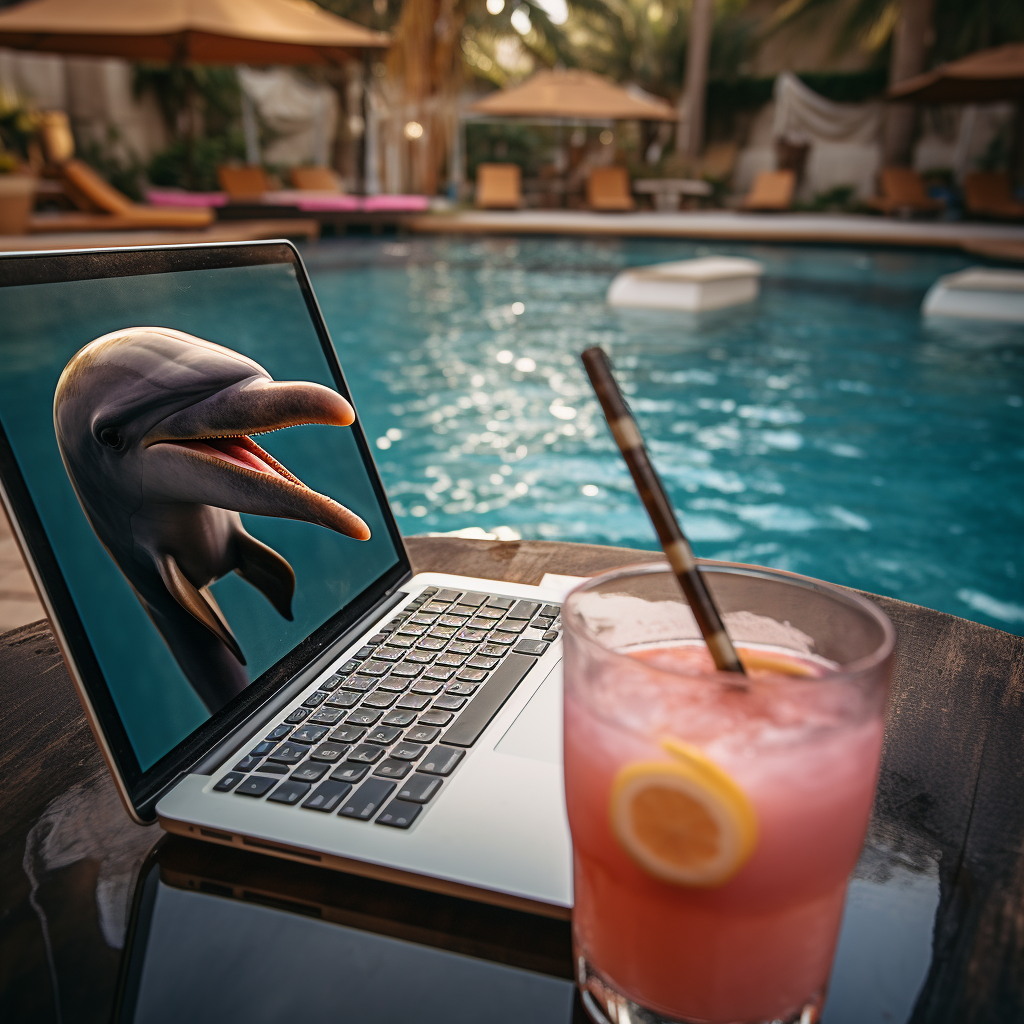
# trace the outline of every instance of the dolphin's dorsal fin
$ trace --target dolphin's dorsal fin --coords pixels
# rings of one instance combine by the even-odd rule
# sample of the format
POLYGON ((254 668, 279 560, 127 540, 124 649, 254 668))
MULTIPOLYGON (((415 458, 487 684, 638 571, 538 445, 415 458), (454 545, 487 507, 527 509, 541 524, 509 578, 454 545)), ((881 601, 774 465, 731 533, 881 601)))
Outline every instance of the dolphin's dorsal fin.
POLYGON ((242 530, 236 536, 238 565, 235 572, 263 593, 282 617, 292 622, 291 602, 295 587, 295 575, 291 566, 280 554, 242 530))
POLYGON ((155 557, 156 567, 167 590, 184 609, 213 633, 231 652, 241 665, 246 665, 244 655, 213 596, 206 587, 198 589, 184 576, 172 554, 163 553, 155 557))

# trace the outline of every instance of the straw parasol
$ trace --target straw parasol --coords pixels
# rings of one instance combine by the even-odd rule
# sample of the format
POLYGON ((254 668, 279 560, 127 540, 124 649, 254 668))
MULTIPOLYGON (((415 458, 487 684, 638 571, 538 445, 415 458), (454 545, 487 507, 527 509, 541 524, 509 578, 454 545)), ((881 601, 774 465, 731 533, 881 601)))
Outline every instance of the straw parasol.
POLYGON ((372 31, 332 14, 307 0, 78 0, 33 0, 0 12, 0 45, 20 50, 113 57, 141 60, 219 64, 339 64, 357 49, 387 47, 391 41, 386 34, 372 31))
POLYGON ((909 78, 889 88, 887 99, 923 103, 983 103, 1003 101, 1024 101, 1024 44, 1016 43, 977 52, 955 61, 944 64, 931 71, 909 78))
POLYGON ((472 114, 488 116, 580 120, 645 120, 676 121, 679 113, 667 103, 656 99, 641 98, 595 74, 586 71, 557 69, 538 72, 521 85, 494 93, 471 105, 467 110, 472 114))

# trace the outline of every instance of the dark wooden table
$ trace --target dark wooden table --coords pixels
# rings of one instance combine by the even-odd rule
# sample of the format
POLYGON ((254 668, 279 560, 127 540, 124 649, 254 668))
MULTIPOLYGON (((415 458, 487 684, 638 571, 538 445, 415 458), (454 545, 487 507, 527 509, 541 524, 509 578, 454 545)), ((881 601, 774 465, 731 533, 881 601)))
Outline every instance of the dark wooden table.
MULTIPOLYGON (((2 795, 0 799, 0 877, 3 883, 0 925, 0 1015, 8 1021, 104 1021, 112 1018, 118 993, 131 989, 146 937, 140 924, 125 938, 129 920, 145 922, 146 890, 139 878, 293 911, 300 922, 312 916, 358 929, 353 934, 384 936, 457 956, 450 962, 510 965, 563 981, 571 978, 569 931, 565 923, 359 879, 177 838, 131 824, 118 801, 45 621, 0 635, 2 795)), ((966 620, 886 598, 874 598, 894 620, 898 635, 898 661, 888 717, 882 773, 869 836, 853 885, 824 1022, 869 1021, 1024 1022, 1024 640, 966 620), (913 949, 900 949, 900 928, 924 914, 924 933, 915 939, 923 960, 913 968, 913 949), (896 959, 878 951, 885 941, 896 942, 896 959), (909 956, 905 971, 894 961, 909 956)), ((651 552, 568 544, 411 538, 408 545, 415 568, 536 584, 544 572, 585 576, 622 563, 651 560, 651 552)), ((580 1019, 578 1003, 563 1019, 580 1019)))

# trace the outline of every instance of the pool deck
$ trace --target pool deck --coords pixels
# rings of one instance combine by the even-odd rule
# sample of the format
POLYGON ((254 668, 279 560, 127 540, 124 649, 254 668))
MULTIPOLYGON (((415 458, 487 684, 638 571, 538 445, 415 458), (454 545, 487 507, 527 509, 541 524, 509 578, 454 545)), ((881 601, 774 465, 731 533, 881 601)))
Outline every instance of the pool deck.
POLYGON ((851 214, 837 215, 793 213, 772 214, 725 211, 600 213, 586 211, 544 210, 487 211, 473 210, 408 217, 403 226, 416 233, 545 234, 627 237, 651 237, 717 241, 804 243, 961 249, 999 259, 1024 259, 1024 225, 958 221, 920 221, 851 214))

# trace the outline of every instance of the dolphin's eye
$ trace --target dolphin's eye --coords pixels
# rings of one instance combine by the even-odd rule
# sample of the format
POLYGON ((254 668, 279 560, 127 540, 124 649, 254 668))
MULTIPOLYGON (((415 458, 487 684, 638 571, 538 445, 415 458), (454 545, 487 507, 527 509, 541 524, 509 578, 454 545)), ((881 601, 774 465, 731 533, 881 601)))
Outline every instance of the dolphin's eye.
POLYGON ((99 440, 105 445, 113 449, 118 450, 123 447, 123 440, 117 428, 113 427, 105 427, 99 433, 99 440))

